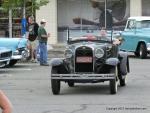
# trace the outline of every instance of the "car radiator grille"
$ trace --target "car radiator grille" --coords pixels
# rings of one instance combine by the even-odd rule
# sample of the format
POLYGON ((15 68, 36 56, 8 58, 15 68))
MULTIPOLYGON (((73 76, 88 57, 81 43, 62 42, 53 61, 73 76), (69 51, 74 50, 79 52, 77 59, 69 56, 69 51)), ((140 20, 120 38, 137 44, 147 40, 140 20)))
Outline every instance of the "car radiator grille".
POLYGON ((84 47, 77 48, 75 54, 75 72, 93 72, 93 52, 91 48, 87 47, 84 46, 84 47), (79 59, 81 60, 78 60, 79 59))
POLYGON ((0 54, 0 59, 11 57, 12 53, 11 51, 9 52, 5 52, 0 54))

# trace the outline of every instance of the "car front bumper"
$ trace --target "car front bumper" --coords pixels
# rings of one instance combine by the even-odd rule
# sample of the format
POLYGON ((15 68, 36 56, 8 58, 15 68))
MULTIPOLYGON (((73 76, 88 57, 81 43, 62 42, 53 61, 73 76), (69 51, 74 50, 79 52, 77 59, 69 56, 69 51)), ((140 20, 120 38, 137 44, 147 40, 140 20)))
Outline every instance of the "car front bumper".
POLYGON ((147 45, 147 51, 150 52, 150 43, 145 44, 147 45))
POLYGON ((9 64, 10 60, 10 58, 5 58, 7 59, 0 59, 0 67, 2 67, 9 64))
POLYGON ((66 80, 108 80, 115 79, 115 77, 116 79, 115 74, 52 74, 51 77, 51 79, 66 80))
POLYGON ((16 60, 25 60, 28 56, 29 58, 29 50, 27 49, 23 50, 21 53, 17 54, 13 54, 11 58, 11 59, 16 60))

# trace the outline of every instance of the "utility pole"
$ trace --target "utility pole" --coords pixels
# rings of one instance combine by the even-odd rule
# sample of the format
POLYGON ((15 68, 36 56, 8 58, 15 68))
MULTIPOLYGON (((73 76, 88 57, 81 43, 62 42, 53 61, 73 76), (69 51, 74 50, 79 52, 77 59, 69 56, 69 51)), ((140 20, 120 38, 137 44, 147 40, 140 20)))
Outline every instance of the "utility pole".
POLYGON ((12 38, 12 8, 9 8, 9 38, 12 38))
POLYGON ((21 34, 22 36, 26 37, 26 27, 27 23, 26 18, 26 0, 23 0, 23 16, 21 22, 22 29, 20 30, 22 31, 21 34))
POLYGON ((107 0, 105 0, 105 28, 107 28, 107 0))
POLYGON ((25 1, 27 0, 23 0, 23 18, 26 18, 26 5, 25 7, 26 2, 25 1))

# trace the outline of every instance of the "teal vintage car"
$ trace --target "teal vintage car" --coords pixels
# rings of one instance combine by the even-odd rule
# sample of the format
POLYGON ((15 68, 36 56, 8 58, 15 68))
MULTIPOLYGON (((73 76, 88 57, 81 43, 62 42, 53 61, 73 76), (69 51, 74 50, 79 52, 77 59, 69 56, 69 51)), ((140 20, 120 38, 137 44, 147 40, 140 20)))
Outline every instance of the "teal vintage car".
POLYGON ((9 49, 4 47, 0 47, 0 67, 3 67, 9 64, 12 54, 12 51, 9 49))
POLYGON ((121 34, 125 41, 122 44, 120 48, 123 50, 129 51, 130 52, 134 52, 134 53, 136 56, 141 58, 142 59, 146 58, 147 56, 150 52, 150 17, 142 16, 138 17, 129 17, 127 21, 125 29, 121 34))
POLYGON ((5 47, 11 50, 12 51, 12 55, 10 59, 10 61, 8 65, 11 66, 15 65, 16 64, 18 60, 25 60, 28 56, 29 58, 29 51, 27 47, 28 43, 28 40, 25 38, 10 38, 0 37, 0 47, 5 47))

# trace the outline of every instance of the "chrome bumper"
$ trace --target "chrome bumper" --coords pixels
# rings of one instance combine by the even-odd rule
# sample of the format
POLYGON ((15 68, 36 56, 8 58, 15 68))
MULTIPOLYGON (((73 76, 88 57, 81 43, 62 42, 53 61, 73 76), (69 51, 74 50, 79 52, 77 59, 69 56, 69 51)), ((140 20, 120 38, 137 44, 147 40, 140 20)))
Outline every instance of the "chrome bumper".
POLYGON ((51 79, 67 80, 108 80, 115 79, 115 74, 51 74, 51 79))
POLYGON ((11 59, 18 60, 25 60, 28 56, 29 58, 29 50, 28 49, 24 49, 26 50, 22 51, 22 53, 17 55, 12 55, 11 59))
POLYGON ((5 58, 7 59, 0 59, 0 62, 10 61, 10 58, 5 58))
POLYGON ((0 59, 0 67, 2 67, 9 64, 10 60, 10 58, 5 58, 7 59, 0 59))
POLYGON ((150 53, 150 47, 147 47, 147 51, 149 51, 150 53))
POLYGON ((10 58, 16 60, 22 59, 22 55, 14 55, 10 58))

